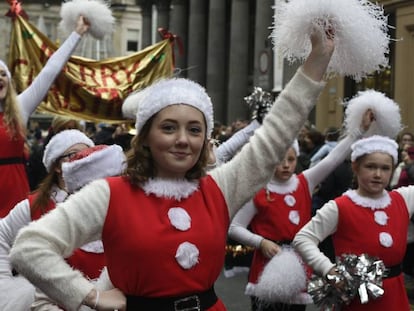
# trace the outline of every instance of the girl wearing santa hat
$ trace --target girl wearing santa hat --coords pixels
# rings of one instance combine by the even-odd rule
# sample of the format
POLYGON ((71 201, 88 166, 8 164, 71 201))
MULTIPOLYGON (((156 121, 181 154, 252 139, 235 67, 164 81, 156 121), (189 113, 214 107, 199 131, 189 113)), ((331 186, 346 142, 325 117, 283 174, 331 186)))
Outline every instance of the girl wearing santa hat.
MULTIPOLYGON (((311 219, 311 196, 316 186, 338 165, 347 157, 351 144, 361 137, 361 133, 365 133, 374 119, 374 113, 368 109, 361 121, 361 126, 357 128, 340 142, 320 163, 298 175, 294 174, 299 150, 297 141, 288 149, 283 160, 277 165, 271 180, 264 189, 260 190, 249 203, 244 206, 235 216, 230 226, 229 237, 245 245, 256 248, 249 274, 249 282, 246 288, 246 294, 252 297, 252 310, 305 310, 308 303, 312 303, 311 298, 303 293, 306 289, 306 279, 298 278, 294 271, 280 279, 279 269, 287 269, 280 261, 273 271, 267 269, 264 273, 263 270, 267 263, 285 247, 289 245, 300 228, 311 219), (259 278, 262 273, 270 274, 264 277, 273 278, 273 287, 268 284, 264 286, 259 278), (250 230, 246 228, 250 225, 250 230)), ((296 258, 285 257, 290 261, 296 258)), ((299 265, 300 271, 304 270, 299 265)))
MULTIPOLYGON (((46 146, 43 158, 43 163, 49 173, 44 179, 37 190, 15 206, 7 216, 0 220, 0 310, 25 310, 30 308, 34 298, 34 287, 25 279, 19 275, 14 276, 12 272, 8 257, 10 249, 19 230, 31 222, 38 219, 56 207, 57 203, 63 202, 69 195, 94 179, 121 174, 125 164, 125 157, 121 147, 116 145, 108 146, 96 146, 83 132, 76 130, 65 130, 55 135, 46 146)), ((70 254, 65 255, 67 261, 71 266, 80 271, 91 280, 97 279, 105 265, 102 242, 95 241, 81 247, 70 254)), ((32 306, 34 310, 50 309, 51 302, 45 297, 40 298, 32 306)))
POLYGON ((0 175, 8 178, 0 178, 0 195, 1 199, 0 208, 0 218, 6 216, 11 209, 20 201, 27 197, 29 190, 29 186, 25 168, 26 157, 24 148, 25 136, 25 127, 30 116, 42 101, 54 81, 73 52, 83 36, 89 30, 89 23, 83 16, 79 16, 77 22, 75 29, 55 53, 50 58, 44 67, 28 88, 18 95, 13 85, 11 74, 5 62, 0 61, 0 145, 2 146, 0 154, 0 175))
POLYGON ((223 266, 227 233, 230 220, 236 212, 270 177, 275 164, 281 160, 306 119, 324 85, 321 81, 334 49, 333 39, 322 32, 315 32, 312 36, 313 49, 307 60, 278 98, 261 126, 237 155, 230 161, 204 174, 208 157, 207 146, 213 126, 213 113, 211 100, 203 88, 195 82, 180 78, 162 80, 144 89, 139 101, 136 122, 137 135, 134 139, 128 157, 126 175, 93 182, 75 194, 47 215, 20 231, 10 255, 16 269, 47 294, 68 310, 77 310, 83 303, 98 310, 226 310, 214 292, 214 284, 223 266), (103 240, 110 279, 116 288, 109 291, 100 291, 82 275, 70 268, 63 256, 80 246, 97 239, 103 240))

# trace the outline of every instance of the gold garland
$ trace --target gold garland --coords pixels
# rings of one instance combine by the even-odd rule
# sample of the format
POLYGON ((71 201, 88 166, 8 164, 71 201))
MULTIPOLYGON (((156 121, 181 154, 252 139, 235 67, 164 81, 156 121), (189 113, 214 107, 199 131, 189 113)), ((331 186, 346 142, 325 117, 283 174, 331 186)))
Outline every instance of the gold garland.
POLYGON ((235 257, 248 254, 253 252, 255 248, 253 247, 241 245, 226 245, 226 255, 231 255, 234 257, 235 257))

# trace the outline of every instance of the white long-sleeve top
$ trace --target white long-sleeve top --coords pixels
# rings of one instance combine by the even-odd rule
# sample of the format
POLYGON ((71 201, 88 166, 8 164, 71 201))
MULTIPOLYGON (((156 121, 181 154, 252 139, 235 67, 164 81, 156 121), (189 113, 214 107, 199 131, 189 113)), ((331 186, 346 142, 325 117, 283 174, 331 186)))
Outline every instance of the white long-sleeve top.
MULTIPOLYGON (((44 217, 21 230, 11 251, 11 259, 17 270, 23 274, 50 297, 64 305, 66 310, 77 310, 88 293, 93 289, 94 285, 86 279, 77 271, 72 270, 63 259, 78 247, 91 241, 100 239, 110 199, 110 189, 106 180, 97 180, 88 185, 68 199, 57 208, 44 217)), ((235 214, 239 207, 246 203, 271 178, 275 165, 282 160, 287 149, 293 142, 325 84, 311 80, 300 69, 277 99, 271 110, 250 140, 232 160, 209 172, 220 189, 227 204, 230 218, 235 214)))
MULTIPOLYGON (((13 276, 12 272, 12 268, 10 264, 9 253, 15 239, 20 229, 26 226, 32 221, 29 200, 25 199, 17 204, 6 217, 0 219, 0 310, 4 311, 13 310, 28 310, 34 299, 35 288, 29 281, 21 276, 13 276)), ((62 202, 67 196, 66 192, 56 187, 54 187, 52 198, 55 202, 62 202)))
MULTIPOLYGON (((361 137, 361 131, 356 129, 339 142, 333 150, 324 158, 314 166, 302 172, 308 184, 309 190, 312 193, 316 186, 320 183, 341 163, 348 157, 351 151, 350 147, 355 141, 361 137)), ((245 245, 257 248, 259 248, 263 237, 247 229, 247 228, 251 221, 257 213, 257 210, 252 199, 237 212, 237 213, 232 221, 229 231, 229 236, 233 239, 245 245)), ((289 189, 291 185, 297 177, 294 174, 288 181, 280 181, 275 178, 271 179, 267 186, 270 192, 273 189, 289 189)))
MULTIPOLYGON (((28 88, 18 95, 18 101, 23 123, 26 124, 30 116, 43 100, 53 83, 72 54, 82 37, 78 33, 74 31, 70 35, 59 48, 54 52, 40 72, 33 81, 28 88)), ((0 104, 0 112, 3 110, 0 104)))
MULTIPOLYGON (((322 275, 326 275, 334 265, 318 248, 318 244, 330 235, 336 232, 338 221, 338 205, 332 200, 325 204, 322 208, 318 210, 315 216, 297 233, 293 242, 294 247, 307 263, 318 273, 322 275)), ((404 200, 408 209, 409 217, 413 216, 414 210, 414 186, 410 186, 406 187, 402 187, 396 190, 400 193, 404 200)))

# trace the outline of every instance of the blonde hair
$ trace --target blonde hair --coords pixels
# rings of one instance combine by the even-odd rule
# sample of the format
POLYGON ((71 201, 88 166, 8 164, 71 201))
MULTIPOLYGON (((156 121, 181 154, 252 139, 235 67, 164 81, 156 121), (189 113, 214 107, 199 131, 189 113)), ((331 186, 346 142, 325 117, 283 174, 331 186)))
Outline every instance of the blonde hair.
POLYGON ((11 79, 9 79, 8 91, 5 98, 3 106, 4 114, 4 123, 6 127, 7 132, 8 132, 12 139, 25 138, 25 134, 26 130, 25 126, 23 123, 21 112, 19 108, 18 103, 17 94, 11 79))

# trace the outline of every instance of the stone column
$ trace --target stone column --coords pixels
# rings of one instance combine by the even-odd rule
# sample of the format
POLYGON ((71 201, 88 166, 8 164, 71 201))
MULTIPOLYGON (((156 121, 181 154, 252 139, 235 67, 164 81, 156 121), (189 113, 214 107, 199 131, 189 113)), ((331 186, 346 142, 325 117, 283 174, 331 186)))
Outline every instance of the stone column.
POLYGON ((227 55, 226 51, 227 46, 226 37, 227 32, 226 21, 226 1, 220 0, 210 0, 209 9, 208 32, 207 61, 207 77, 206 86, 214 106, 215 119, 223 123, 227 122, 226 119, 226 109, 225 105, 226 97, 226 85, 227 77, 226 73, 227 63, 227 55))
POLYGON ((206 63, 207 31, 206 24, 207 17, 208 1, 202 0, 190 0, 189 26, 188 41, 188 70, 187 77, 205 86, 206 78, 206 63))
POLYGON ((151 36, 152 26, 152 1, 150 0, 137 0, 137 5, 141 6, 142 14, 142 48, 144 48, 152 44, 151 36))
POLYGON ((169 0, 156 0, 157 16, 157 29, 159 28, 163 28, 168 29, 169 27, 169 19, 170 7, 171 1, 169 0))
POLYGON ((255 38, 254 45, 254 61, 253 84, 264 89, 264 90, 271 91, 273 87, 272 78, 273 72, 272 68, 273 60, 272 42, 269 36, 272 30, 268 28, 272 26, 273 18, 273 11, 272 7, 274 4, 274 0, 258 0, 256 3, 255 31, 254 38, 255 38))
POLYGON ((249 42, 249 13, 249 0, 232 0, 231 14, 230 45, 228 83, 227 106, 227 123, 230 123, 238 118, 248 118, 248 108, 244 101, 244 97, 249 94, 248 81, 248 68, 249 64, 248 60, 249 42))
POLYGON ((183 55, 180 55, 179 50, 178 42, 176 43, 175 50, 175 66, 179 72, 179 76, 185 77, 187 74, 186 67, 187 69, 187 64, 188 48, 187 50, 188 42, 188 0, 171 0, 170 24, 169 31, 178 36, 182 43, 183 47, 183 55))

